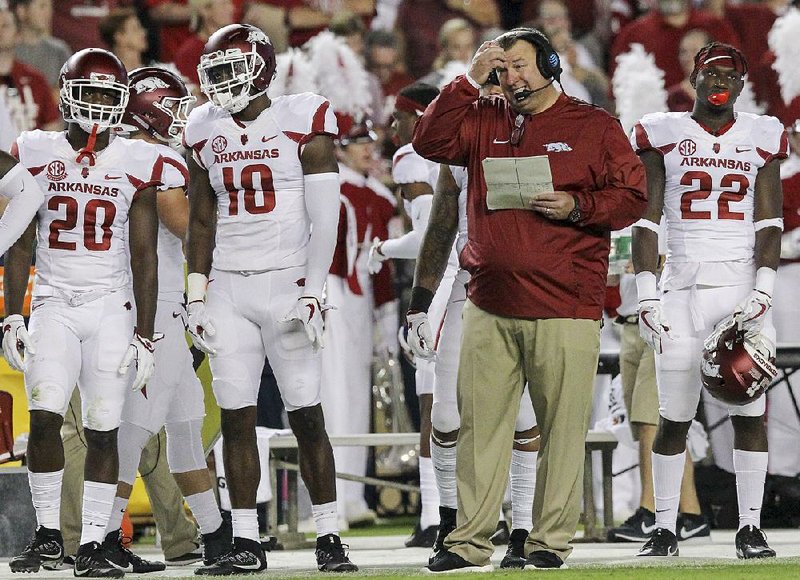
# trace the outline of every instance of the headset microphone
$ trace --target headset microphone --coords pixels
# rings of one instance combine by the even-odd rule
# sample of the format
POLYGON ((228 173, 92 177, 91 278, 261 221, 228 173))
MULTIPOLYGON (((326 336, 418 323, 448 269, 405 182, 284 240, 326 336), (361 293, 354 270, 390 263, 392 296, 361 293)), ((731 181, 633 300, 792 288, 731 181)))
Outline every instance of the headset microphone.
POLYGON ((524 90, 514 94, 514 98, 518 101, 524 100, 530 96, 543 90, 553 84, 554 80, 555 79, 551 79, 547 84, 539 88, 531 90, 524 90))

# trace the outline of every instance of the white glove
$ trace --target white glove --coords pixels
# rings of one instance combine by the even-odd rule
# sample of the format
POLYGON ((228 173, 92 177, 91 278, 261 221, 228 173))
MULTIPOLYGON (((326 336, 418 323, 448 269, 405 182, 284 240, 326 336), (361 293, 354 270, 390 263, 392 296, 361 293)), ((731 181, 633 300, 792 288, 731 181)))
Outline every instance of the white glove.
POLYGON ((427 312, 416 312, 407 314, 406 318, 409 330, 407 337, 407 342, 415 356, 427 360, 433 360, 436 354, 434 349, 435 345, 427 312))
POLYGON ((374 238, 371 246, 369 252, 367 267, 370 274, 376 274, 380 272, 384 261, 385 261, 389 258, 381 253, 380 249, 383 243, 378 237, 374 238))
POLYGON ((660 299, 648 299, 639 301, 638 312, 638 319, 640 335, 647 344, 659 354, 662 352, 662 338, 664 335, 669 337, 669 326, 661 310, 660 299))
POLYGON ((216 354, 216 350, 208 343, 207 338, 215 335, 215 328, 206 310, 205 301, 199 300, 188 304, 187 309, 188 322, 187 323, 187 329, 190 334, 194 346, 203 352, 210 355, 216 354))
POLYGON ((124 375, 128 372, 130 364, 135 361, 136 365, 136 372, 132 388, 133 391, 138 391, 145 387, 152 375, 155 368, 154 353, 154 343, 159 339, 163 338, 163 334, 154 334, 153 340, 147 339, 139 334, 137 329, 134 329, 134 335, 122 360, 118 370, 119 375, 124 375))
POLYGON ((763 327, 765 316, 771 307, 772 300, 770 295, 760 290, 753 290, 749 296, 739 304, 734 312, 739 328, 745 331, 747 337, 752 337, 760 333, 763 327))
POLYGON ((3 329, 4 333, 2 343, 4 355, 10 367, 17 371, 24 372, 25 368, 25 361, 28 355, 35 354, 36 350, 32 340, 26 328, 23 317, 18 314, 6 316, 3 325, 3 329), (26 351, 25 359, 23 359, 22 351, 26 351))
POLYGON ((313 296, 301 296, 289 312, 280 320, 287 323, 295 321, 300 321, 303 325, 307 336, 315 352, 324 347, 324 323, 323 312, 336 308, 330 305, 322 305, 317 297, 313 296))

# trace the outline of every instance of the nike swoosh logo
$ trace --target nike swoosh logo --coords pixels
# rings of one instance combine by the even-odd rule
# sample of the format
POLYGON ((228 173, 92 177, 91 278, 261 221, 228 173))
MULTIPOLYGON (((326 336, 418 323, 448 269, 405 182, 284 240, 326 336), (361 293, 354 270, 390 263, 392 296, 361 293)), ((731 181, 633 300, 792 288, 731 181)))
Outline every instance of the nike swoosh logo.
POLYGON ((736 150, 737 153, 747 152, 752 150, 752 148, 746 147, 738 147, 737 145, 736 150))
POLYGON ((662 513, 670 510, 668 509, 670 508, 665 508, 667 509, 660 509, 662 510, 657 509, 656 512, 657 513, 662 513))
POLYGON ((180 317, 181 315, 181 313, 179 312, 173 312, 172 315, 172 317, 176 319, 180 317))
POLYGON ((270 137, 262 137, 261 141, 264 143, 265 143, 277 137, 277 135, 274 135, 270 137))
POLYGON ((106 174, 104 177, 104 179, 109 180, 117 180, 121 179, 121 176, 113 176, 106 174))
POLYGON ((111 561, 107 559, 106 561, 112 566, 117 569, 120 570, 127 572, 133 572, 133 567, 132 563, 128 562, 127 566, 122 566, 118 565, 111 561))
POLYGON ((235 568, 247 570, 258 570, 262 567, 260 562, 257 562, 252 564, 247 564, 235 563, 234 566, 235 568))
POLYGON ((758 511, 763 508, 756 508, 752 507, 748 509, 751 511, 758 511))
POLYGON ((641 527, 642 532, 645 534, 651 534, 654 530, 656 526, 654 524, 650 526, 645 525, 645 524, 646 523, 642 522, 641 527))
POLYGON ((677 548, 670 547, 667 552, 667 556, 675 556, 677 553, 677 548))
POLYGON ((313 317, 315 313, 315 305, 311 304, 306 304, 306 307, 309 308, 310 312, 308 319, 309 322, 313 317))
POLYGON ((684 527, 682 530, 681 536, 685 539, 690 538, 698 534, 703 530, 705 526, 701 525, 691 530, 688 530, 684 527))
POLYGON ((31 308, 31 312, 35 311, 37 309, 43 305, 45 304, 43 303, 37 303, 39 304, 32 305, 31 308))
POLYGON ((510 140, 499 140, 495 138, 493 141, 493 144, 506 144, 510 143, 510 140))

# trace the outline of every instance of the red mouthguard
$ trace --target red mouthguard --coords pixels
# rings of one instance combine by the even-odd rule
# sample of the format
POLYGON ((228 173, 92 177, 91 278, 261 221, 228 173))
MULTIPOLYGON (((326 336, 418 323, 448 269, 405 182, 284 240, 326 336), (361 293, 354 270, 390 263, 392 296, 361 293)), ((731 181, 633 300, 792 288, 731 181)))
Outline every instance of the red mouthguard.
POLYGON ((708 96, 708 101, 712 104, 716 106, 725 105, 729 101, 730 93, 727 91, 720 92, 712 93, 708 96))

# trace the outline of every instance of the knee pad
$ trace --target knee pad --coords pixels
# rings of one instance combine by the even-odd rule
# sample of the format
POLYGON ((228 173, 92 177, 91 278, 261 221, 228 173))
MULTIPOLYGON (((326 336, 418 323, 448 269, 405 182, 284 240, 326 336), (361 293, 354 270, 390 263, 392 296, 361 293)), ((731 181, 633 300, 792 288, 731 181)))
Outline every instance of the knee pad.
POLYGON ((453 400, 453 404, 447 403, 440 401, 434 400, 431 413, 431 421, 434 429, 442 433, 448 433, 456 430, 460 428, 460 417, 457 406, 453 400))
POLYGON ((133 485, 136 475, 143 450, 147 443, 154 434, 139 426, 131 423, 123 422, 119 426, 118 439, 119 471, 118 479, 126 484, 133 485))
POLYGON ((202 442, 201 431, 203 422, 202 418, 174 423, 167 423, 166 427, 167 443, 167 458, 171 473, 185 473, 200 470, 205 470, 207 466, 202 442))
POLYGON ((119 428, 121 421, 122 406, 117 398, 111 398, 107 399, 100 396, 88 401, 84 399, 82 402, 82 410, 83 416, 82 420, 84 428, 102 432, 110 431, 119 428))
POLYGON ((68 403, 66 395, 61 385, 44 383, 31 388, 29 399, 29 411, 48 411, 63 416, 68 403))

